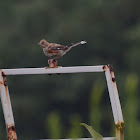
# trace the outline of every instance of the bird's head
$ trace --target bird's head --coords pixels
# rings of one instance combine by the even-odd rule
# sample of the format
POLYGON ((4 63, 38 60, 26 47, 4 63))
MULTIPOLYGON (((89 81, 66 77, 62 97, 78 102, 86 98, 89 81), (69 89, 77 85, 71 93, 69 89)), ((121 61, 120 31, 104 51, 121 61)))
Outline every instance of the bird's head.
POLYGON ((44 39, 43 39, 36 45, 38 45, 44 48, 45 47, 47 47, 49 43, 44 39))

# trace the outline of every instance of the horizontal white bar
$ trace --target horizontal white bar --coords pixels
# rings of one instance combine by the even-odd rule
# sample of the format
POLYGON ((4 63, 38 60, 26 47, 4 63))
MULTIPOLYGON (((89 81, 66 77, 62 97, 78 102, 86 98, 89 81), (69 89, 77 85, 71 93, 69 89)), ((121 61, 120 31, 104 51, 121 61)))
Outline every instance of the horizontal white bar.
MULTIPOLYGON (((74 138, 72 139, 37 139, 40 140, 95 140, 92 138, 74 138)), ((104 137, 103 140, 116 140, 115 137, 104 137)))
POLYGON ((48 74, 63 73, 75 73, 90 72, 103 72, 104 70, 103 71, 103 67, 102 65, 100 66, 80 66, 70 67, 66 67, 50 68, 27 68, 11 69, 2 69, 2 71, 3 71, 5 75, 20 75, 35 74, 48 74))

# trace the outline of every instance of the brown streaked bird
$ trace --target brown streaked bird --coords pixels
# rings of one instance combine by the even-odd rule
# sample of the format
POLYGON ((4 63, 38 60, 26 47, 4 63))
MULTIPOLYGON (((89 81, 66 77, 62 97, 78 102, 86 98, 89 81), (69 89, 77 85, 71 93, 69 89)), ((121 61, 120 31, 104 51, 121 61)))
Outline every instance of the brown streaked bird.
POLYGON ((49 67, 52 68, 57 67, 57 60, 55 60, 60 58, 65 54, 72 48, 79 45, 82 45, 88 42, 84 41, 81 41, 77 43, 73 44, 73 43, 70 45, 62 45, 54 43, 50 43, 48 42, 44 39, 42 39, 37 45, 41 46, 43 50, 44 54, 50 58, 48 61, 49 67))

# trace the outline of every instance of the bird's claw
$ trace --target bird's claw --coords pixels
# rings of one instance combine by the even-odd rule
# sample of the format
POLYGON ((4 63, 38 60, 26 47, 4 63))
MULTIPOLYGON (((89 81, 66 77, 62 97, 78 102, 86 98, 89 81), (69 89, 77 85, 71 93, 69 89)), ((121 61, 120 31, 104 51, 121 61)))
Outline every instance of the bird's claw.
POLYGON ((46 69, 49 68, 54 68, 63 67, 61 66, 56 65, 58 64, 57 60, 53 59, 49 59, 48 61, 49 67, 45 67, 46 69))
POLYGON ((59 66, 51 67, 47 66, 43 68, 47 69, 54 68, 59 68, 63 66, 59 66))

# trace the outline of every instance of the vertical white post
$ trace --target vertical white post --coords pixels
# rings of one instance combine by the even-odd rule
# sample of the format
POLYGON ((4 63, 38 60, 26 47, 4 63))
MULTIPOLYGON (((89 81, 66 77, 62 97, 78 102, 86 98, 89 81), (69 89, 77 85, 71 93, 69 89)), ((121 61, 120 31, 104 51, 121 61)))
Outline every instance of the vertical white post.
POLYGON ((3 109, 5 121, 7 130, 7 139, 10 140, 17 140, 17 138, 15 129, 15 125, 13 115, 11 104, 10 97, 9 98, 9 93, 7 84, 6 77, 2 71, 0 69, 0 93, 1 101, 3 109))
POLYGON ((111 65, 107 65, 105 68, 105 74, 107 82, 109 93, 111 103, 113 114, 116 127, 116 139, 119 140, 124 140, 124 123, 121 107, 119 97, 117 88, 116 81, 114 73, 113 68, 111 65))

